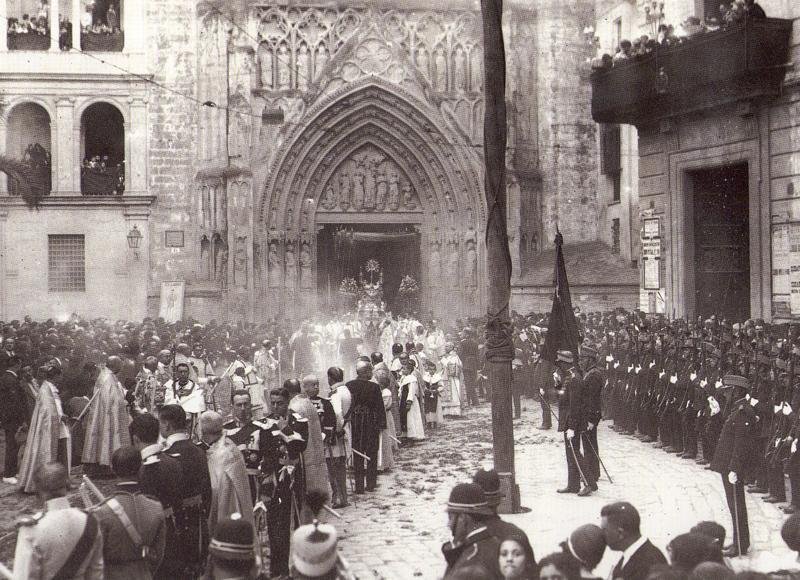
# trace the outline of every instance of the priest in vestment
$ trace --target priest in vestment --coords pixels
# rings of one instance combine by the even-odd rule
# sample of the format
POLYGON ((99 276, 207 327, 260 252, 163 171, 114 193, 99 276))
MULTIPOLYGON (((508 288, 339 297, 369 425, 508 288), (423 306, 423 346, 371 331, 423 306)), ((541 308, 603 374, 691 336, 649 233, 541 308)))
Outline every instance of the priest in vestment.
POLYGON ((105 367, 101 368, 95 383, 94 391, 84 418, 85 432, 85 440, 82 455, 82 462, 95 474, 110 474, 112 453, 118 448, 130 445, 129 429, 130 417, 124 389, 116 375, 123 370, 123 362, 119 357, 110 356, 105 367))
POLYGON ((463 402, 463 398, 465 393, 464 384, 463 364, 455 350, 452 342, 448 342, 445 346, 446 355, 441 359, 442 379, 444 383, 445 391, 442 397, 442 411, 443 415, 459 416, 462 414, 463 402))
POLYGON ((34 482, 34 474, 38 467, 54 461, 59 461, 67 467, 68 473, 71 466, 71 445, 70 432, 64 421, 64 415, 57 389, 53 381, 62 375, 59 365, 47 365, 42 369, 46 377, 39 388, 18 476, 19 487, 26 493, 34 493, 38 491, 34 482))
POLYGON ((201 414, 200 425, 202 442, 205 444, 212 490, 212 496, 209 517, 209 529, 215 529, 217 522, 228 518, 234 513, 240 513, 243 519, 253 524, 253 506, 246 467, 243 456, 238 448, 231 440, 224 436, 224 419, 218 412, 207 411, 201 414))
POLYGON ((308 440, 306 448, 303 452, 302 456, 305 479, 305 492, 314 491, 322 492, 331 498, 331 490, 325 456, 325 450, 320 419, 315 406, 306 393, 308 388, 316 388, 317 394, 319 390, 319 380, 313 375, 303 377, 302 392, 291 392, 296 388, 293 382, 289 388, 292 398, 289 404, 289 410, 308 421, 308 440))

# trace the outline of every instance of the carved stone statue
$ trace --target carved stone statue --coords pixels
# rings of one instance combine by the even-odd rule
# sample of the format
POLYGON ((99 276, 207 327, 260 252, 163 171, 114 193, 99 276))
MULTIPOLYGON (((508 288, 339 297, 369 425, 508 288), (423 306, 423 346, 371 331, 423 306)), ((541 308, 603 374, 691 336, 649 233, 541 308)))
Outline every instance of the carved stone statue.
POLYGON ((292 242, 286 244, 285 259, 285 287, 288 289, 292 289, 295 287, 297 279, 297 259, 295 255, 294 246, 292 242))
POLYGON ((395 211, 399 209, 400 205, 399 176, 396 170, 392 170, 389 176, 388 191, 388 206, 390 210, 395 211))
POLYGON ((477 254, 474 241, 468 240, 466 246, 466 285, 469 287, 477 287, 478 283, 477 268, 477 254))
POLYGON ((447 274, 450 280, 452 280, 454 284, 457 283, 458 279, 459 262, 458 247, 454 241, 449 244, 449 249, 447 269, 447 274))
POLYGON ((435 65, 435 78, 434 87, 436 91, 443 92, 447 91, 447 73, 446 58, 443 50, 441 47, 436 50, 434 63, 435 65))
POLYGON ((218 258, 216 273, 217 281, 221 289, 226 290, 228 285, 227 282, 228 254, 228 248, 224 245, 220 250, 218 258))
POLYGON ((312 258, 309 245, 306 241, 302 243, 301 248, 299 262, 300 260, 300 274, 301 288, 306 289, 313 288, 312 258))
POLYGON ((320 204, 324 209, 328 210, 332 210, 336 208, 337 202, 336 195, 332 185, 329 183, 322 197, 320 204))
POLYGON ((289 56, 288 50, 285 43, 280 46, 277 55, 277 63, 276 67, 277 77, 277 88, 280 90, 287 90, 291 88, 291 80, 289 56))
POLYGON ((429 59, 427 51, 423 46, 417 49, 416 59, 416 63, 419 70, 423 75, 426 79, 430 80, 430 68, 429 59))
POLYGON ((303 91, 307 90, 310 80, 310 55, 307 47, 305 43, 302 43, 296 57, 297 61, 296 66, 296 84, 298 89, 303 91))
POLYGON ((429 279, 433 281, 436 280, 440 280, 442 276, 442 267, 440 249, 440 244, 438 241, 434 241, 431 246, 431 252, 429 257, 430 271, 429 279))
POLYGON ((210 273, 211 269, 210 241, 206 235, 203 235, 200 241, 200 257, 199 280, 209 281, 211 277, 210 273))
POLYGON ((345 211, 350 208, 350 178, 348 173, 343 171, 339 176, 339 205, 342 210, 345 211))
POLYGON ((364 210, 371 210, 375 209, 376 201, 376 187, 375 176, 373 170, 375 166, 369 163, 366 170, 363 174, 364 178, 364 210))
POLYGON ((246 237, 237 237, 234 258, 234 286, 241 288, 247 288, 247 270, 248 262, 246 237))
POLYGON ((277 243, 273 241, 270 243, 267 257, 268 275, 268 284, 270 288, 278 288, 281 284, 281 269, 280 258, 278 254, 278 248, 277 243))
POLYGON ((327 64, 329 58, 329 54, 327 49, 324 43, 321 43, 318 47, 316 51, 315 64, 314 69, 314 73, 315 79, 318 79, 322 73, 326 64, 327 64))
POLYGON ((402 189, 403 199, 403 204, 406 210, 413 210, 417 209, 417 205, 415 199, 411 185, 408 181, 403 183, 402 189))
POLYGON ((365 196, 364 181, 364 177, 363 173, 359 171, 354 175, 353 194, 353 205, 356 210, 361 210, 364 206, 365 196))
POLYGON ((456 49, 454 57, 454 89, 457 91, 463 91, 467 89, 466 82, 467 69, 466 56, 462 47, 458 46, 456 49))
POLYGON ((376 178, 376 194, 375 199, 376 209, 381 211, 385 209, 387 200, 387 181, 385 168, 382 166, 377 169, 376 178))
POLYGON ((273 76, 274 72, 274 65, 273 61, 274 57, 272 49, 265 43, 263 43, 259 49, 260 81, 262 89, 271 90, 274 86, 274 80, 273 76))
POLYGON ((475 92, 483 92, 483 55, 481 49, 477 47, 474 47, 471 52, 470 74, 471 80, 471 90, 475 92))

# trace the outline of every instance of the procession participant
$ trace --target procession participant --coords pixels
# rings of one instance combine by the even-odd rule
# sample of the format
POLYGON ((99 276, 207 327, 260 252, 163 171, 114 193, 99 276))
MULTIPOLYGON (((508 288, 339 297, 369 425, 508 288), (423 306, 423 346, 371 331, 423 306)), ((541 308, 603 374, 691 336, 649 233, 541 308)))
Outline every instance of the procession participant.
POLYGON ((209 547, 210 556, 208 578, 210 580, 251 580, 257 577, 257 567, 255 537, 253 526, 243 519, 240 514, 233 514, 228 518, 219 521, 214 531, 209 547))
POLYGON ((400 423, 399 416, 399 392, 396 375, 385 362, 382 353, 378 352, 374 352, 370 357, 373 367, 373 374, 375 374, 380 370, 385 370, 389 371, 389 389, 392 397, 391 412, 393 419, 393 425, 395 429, 391 434, 397 436, 400 423))
POLYGON ((426 334, 423 325, 417 325, 417 331, 420 338, 424 334, 424 339, 425 349, 434 360, 439 360, 445 355, 445 337, 443 331, 437 327, 437 320, 431 320, 426 334))
POLYGON ((385 366, 374 372, 373 378, 381 388, 382 397, 386 416, 386 428, 380 432, 378 451, 378 471, 384 473, 390 472, 394 466, 394 452, 396 448, 394 417, 392 413, 393 399, 390 387, 392 376, 391 372, 385 366))
POLYGON ((120 357, 112 356, 107 359, 106 367, 101 369, 95 384, 95 388, 90 405, 85 417, 85 441, 82 454, 82 461, 89 476, 110 476, 111 458, 114 450, 131 443, 128 428, 130 420, 125 392, 117 377, 124 367, 120 357))
POLYGON ((9 366, 9 362, 12 357, 16 355, 15 349, 16 343, 15 339, 10 336, 0 343, 0 372, 5 371, 9 366))
POLYGON ((477 405, 479 401, 477 389, 477 377, 480 366, 479 353, 479 346, 472 329, 468 327, 463 329, 462 336, 458 349, 458 355, 463 364, 463 371, 464 381, 467 397, 467 403, 472 406, 477 405))
POLYGON ((12 485, 17 485, 18 455, 19 449, 16 440, 17 431, 28 421, 26 401, 26 396, 20 381, 21 358, 11 353, 5 361, 5 370, 0 372, 0 413, 0 420, 4 433, 4 439, 5 453, 3 482, 12 485))
POLYGON ((45 377, 37 393, 37 397, 19 470, 18 484, 24 493, 33 493, 37 492, 35 473, 40 466, 56 461, 66 466, 68 471, 71 466, 70 433, 62 407, 57 388, 54 383, 61 375, 61 369, 56 365, 46 365, 42 370, 45 377))
POLYGON ((111 495, 91 511, 98 521, 103 539, 104 580, 149 580, 154 577, 165 553, 166 527, 164 511, 160 502, 141 493, 137 479, 142 463, 139 451, 132 446, 117 448, 112 457, 113 474, 120 479, 111 495))
POLYGON ((332 493, 331 499, 334 509, 348 506, 347 493, 346 466, 349 453, 350 428, 349 421, 345 425, 345 417, 349 416, 349 412, 352 402, 352 397, 348 388, 344 383, 344 374, 341 368, 335 367, 330 367, 327 372, 330 402, 335 413, 336 427, 333 436, 325 441, 325 453, 332 493))
POLYGON ((236 445, 224 435, 224 420, 220 414, 213 411, 206 411, 200 416, 201 441, 205 444, 212 492, 211 505, 209 513, 209 529, 214 529, 218 521, 226 518, 235 513, 240 513, 247 522, 253 523, 253 503, 251 497, 247 471, 243 456, 236 445))
MULTIPOLYGON (((277 370, 279 362, 275 357, 272 341, 264 339, 261 344, 261 348, 254 353, 253 365, 267 392, 277 386, 278 376, 277 370)), ((266 407, 266 415, 272 413, 270 409, 266 407)), ((268 405, 268 397, 266 401, 268 405)))
POLYGON ((353 456, 353 467, 355 479, 355 493, 362 494, 366 491, 374 491, 377 485, 377 471, 379 439, 380 431, 386 428, 386 416, 380 386, 372 380, 372 366, 370 362, 359 360, 356 364, 356 372, 357 378, 348 382, 347 386, 352 396, 352 404, 349 416, 349 421, 351 425, 353 456))
POLYGON ((198 369, 192 364, 191 357, 191 347, 185 343, 180 343, 175 348, 175 353, 173 363, 173 372, 177 372, 179 365, 183 365, 185 364, 188 370, 188 377, 193 383, 197 383, 198 379, 198 369))
POLYGON ((268 422, 253 420, 251 408, 251 400, 249 390, 239 390, 233 394, 233 419, 224 425, 225 435, 237 446, 243 457, 250 487, 251 499, 254 505, 258 500, 259 479, 262 475, 262 467, 270 442, 271 435, 268 430, 269 426, 268 422))
POLYGON ((584 371, 584 390, 582 400, 583 412, 586 423, 586 430, 580 434, 584 448, 584 454, 587 473, 585 474, 593 491, 597 491, 597 483, 600 477, 599 450, 597 432, 601 417, 602 392, 605 380, 602 373, 597 366, 597 352, 593 347, 583 346, 580 351, 581 367, 584 371))
POLYGON ((104 580, 103 553, 103 539, 96 516, 71 506, 67 498, 68 481, 69 477, 65 466, 59 463, 52 462, 38 466, 34 476, 35 486, 44 505, 44 514, 21 522, 18 544, 14 561, 14 577, 30 580, 50 580, 56 578, 74 578, 84 580, 104 580))
POLYGON ((176 378, 167 382, 165 386, 165 405, 179 404, 186 413, 190 423, 190 434, 194 437, 197 433, 197 424, 200 413, 206 410, 204 393, 202 388, 191 378, 191 368, 188 362, 180 362, 175 365, 176 378))
POLYGON ((289 575, 290 537, 293 519, 299 519, 299 508, 295 492, 295 480, 301 460, 302 452, 305 448, 308 435, 308 421, 289 411, 290 393, 284 388, 275 388, 270 393, 272 413, 269 418, 273 421, 272 432, 281 439, 281 443, 271 449, 263 469, 267 474, 265 492, 270 498, 267 508, 267 522, 270 550, 270 573, 272 577, 289 575))
MULTIPOLYGON (((315 376, 313 381, 306 381, 304 378, 303 389, 308 398, 315 407, 320 422, 323 438, 323 447, 325 451, 325 455, 327 458, 327 452, 328 442, 336 438, 337 424, 337 419, 335 410, 330 400, 319 395, 320 389, 319 382, 315 376)), ((330 471, 327 472, 330 480, 330 471)))
POLYGON ((400 400, 403 407, 401 410, 401 421, 405 419, 405 435, 407 443, 412 443, 425 439, 424 424, 421 408, 419 403, 420 389, 414 369, 415 365, 412 359, 406 359, 402 362, 400 385, 401 391, 400 400))
POLYGON ((158 380, 156 373, 158 369, 158 361, 156 357, 151 356, 146 358, 142 368, 137 375, 136 379, 135 394, 135 405, 138 410, 150 413, 155 413, 164 404, 165 394, 165 388, 158 380))
POLYGON ((159 350, 157 357, 158 361, 158 368, 156 371, 156 375, 159 382, 162 386, 172 379, 173 369, 170 367, 173 359, 172 352, 168 349, 159 350))
POLYGON ((310 324, 305 320, 301 325, 300 329, 290 338, 289 344, 291 365, 296 376, 302 376, 306 373, 314 371, 315 364, 313 350, 313 342, 310 334, 310 324))
POLYGON ((454 350, 454 344, 451 342, 445 342, 444 347, 445 355, 441 358, 442 378, 444 389, 444 393, 441 402, 443 416, 461 416, 464 404, 464 397, 465 393, 464 384, 463 366, 460 359, 454 350))
POLYGON ((601 510, 601 526, 608 548, 623 553, 612 571, 610 578, 614 580, 641 580, 648 577, 648 573, 653 566, 667 563, 663 553, 641 534, 639 513, 634 506, 627 502, 617 502, 603 506, 601 510))
POLYGON ((310 491, 318 491, 324 493, 330 497, 331 491, 325 458, 323 434, 321 421, 316 407, 309 397, 309 391, 318 394, 319 390, 319 382, 315 375, 308 375, 303 378, 302 385, 297 381, 285 381, 284 386, 289 391, 291 398, 289 405, 290 411, 307 421, 308 429, 307 445, 302 454, 302 470, 304 475, 301 488, 296 491, 301 499, 310 491))
POLYGON ((738 375, 726 375, 722 380, 725 389, 730 389, 730 403, 731 411, 724 424, 710 468, 721 475, 727 501, 733 524, 733 544, 724 550, 724 556, 733 557, 746 554, 750 546, 749 528, 743 481, 744 473, 748 458, 753 450, 752 446, 757 426, 753 407, 746 398, 750 387, 749 382, 746 378, 738 375))
POLYGON ((186 413, 180 405, 171 404, 163 406, 158 417, 161 435, 165 438, 164 453, 180 462, 182 477, 182 490, 181 506, 176 515, 176 527, 181 549, 176 556, 185 575, 195 574, 202 569, 207 554, 208 532, 208 516, 211 506, 211 484, 208 463, 205 452, 199 447, 191 442, 187 429, 186 413))
POLYGON ((474 578, 495 579, 502 578, 499 568, 498 558, 501 541, 491 534, 485 523, 493 514, 488 506, 482 488, 474 483, 460 483, 451 490, 447 505, 449 525, 453 538, 441 547, 447 564, 444 579, 457 578, 459 573, 468 568, 476 571, 470 577, 474 578))
POLYGON ((158 441, 160 428, 159 421, 153 415, 144 413, 134 417, 129 428, 132 444, 139 452, 141 457, 141 466, 138 473, 139 490, 144 494, 157 498, 162 507, 165 520, 165 544, 164 553, 170 556, 162 560, 155 577, 163 578, 179 577, 183 570, 181 559, 172 557, 172 555, 180 554, 181 545, 176 522, 176 518, 182 507, 184 480, 180 462, 175 458, 163 453, 162 446, 158 441))
POLYGON ((425 410, 425 425, 428 429, 432 428, 434 429, 444 422, 442 407, 440 400, 445 390, 441 372, 438 372, 436 365, 433 361, 427 360, 425 366, 425 370, 423 374, 425 410))
POLYGON ((589 478, 581 450, 581 439, 580 435, 586 428, 586 421, 583 411, 584 399, 583 383, 580 371, 574 364, 574 354, 566 349, 557 352, 556 364, 558 371, 556 383, 559 394, 558 432, 564 432, 564 440, 568 471, 568 482, 566 487, 558 490, 558 493, 575 493, 581 496, 591 495, 591 486, 593 482, 589 478))

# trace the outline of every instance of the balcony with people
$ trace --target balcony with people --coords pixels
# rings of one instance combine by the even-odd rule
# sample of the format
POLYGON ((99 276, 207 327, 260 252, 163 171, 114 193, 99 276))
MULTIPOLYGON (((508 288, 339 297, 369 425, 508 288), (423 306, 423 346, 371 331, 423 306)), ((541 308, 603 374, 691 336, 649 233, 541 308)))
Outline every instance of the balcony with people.
POLYGON ((691 16, 677 28, 660 22, 654 39, 647 36, 619 42, 614 55, 604 54, 592 62, 592 117, 596 122, 641 125, 726 103, 779 96, 787 67, 792 21, 767 17, 762 8, 752 0, 736 0, 717 17, 712 16, 703 21, 691 16))
POLYGON ((103 102, 93 104, 84 111, 81 120, 81 154, 82 162, 80 172, 81 193, 85 196, 111 196, 122 195, 125 190, 125 133, 123 116, 115 106, 103 102))

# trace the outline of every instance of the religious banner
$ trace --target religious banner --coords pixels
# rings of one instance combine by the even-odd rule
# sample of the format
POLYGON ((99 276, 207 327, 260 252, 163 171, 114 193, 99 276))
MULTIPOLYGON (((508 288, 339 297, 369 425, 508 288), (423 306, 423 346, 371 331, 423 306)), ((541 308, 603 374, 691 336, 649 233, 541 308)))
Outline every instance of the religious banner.
POLYGON ((792 316, 800 316, 800 223, 794 223, 790 225, 789 235, 790 245, 789 256, 791 296, 790 303, 791 312, 792 316))
POLYGON ((185 281, 166 281, 161 284, 159 316, 166 322, 175 322, 182 319, 184 303, 185 285, 185 281))

